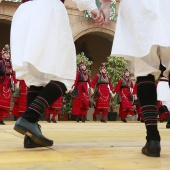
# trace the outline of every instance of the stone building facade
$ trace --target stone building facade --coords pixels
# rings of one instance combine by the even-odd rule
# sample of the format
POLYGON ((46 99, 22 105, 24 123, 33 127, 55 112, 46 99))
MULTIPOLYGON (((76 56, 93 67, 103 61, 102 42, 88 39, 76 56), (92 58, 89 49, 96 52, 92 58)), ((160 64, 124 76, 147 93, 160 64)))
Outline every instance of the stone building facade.
MULTIPOLYGON (((72 29, 73 37, 76 46, 77 54, 83 52, 93 61, 92 72, 92 78, 98 71, 99 66, 100 68, 100 64, 106 61, 106 57, 110 55, 112 43, 114 36, 114 32, 116 23, 112 21, 107 26, 99 27, 95 25, 92 19, 88 19, 84 17, 85 12, 80 12, 77 8, 75 3, 70 0, 66 0, 65 5, 69 15, 70 23, 72 29)), ((15 11, 21 3, 2 1, 0 4, 0 48, 1 50, 4 45, 5 44, 10 43, 10 29, 12 17, 15 11)), ((117 4, 116 5, 118 10, 119 2, 121 0, 117 0, 117 4)), ((22 30, 22 25, 21 28, 22 30)))

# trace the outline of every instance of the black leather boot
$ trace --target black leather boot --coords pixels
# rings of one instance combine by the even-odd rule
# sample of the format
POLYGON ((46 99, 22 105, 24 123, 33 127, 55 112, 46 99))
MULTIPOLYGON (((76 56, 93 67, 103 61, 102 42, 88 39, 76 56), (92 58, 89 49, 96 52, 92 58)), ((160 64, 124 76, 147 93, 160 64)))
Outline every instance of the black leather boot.
POLYGON ((4 120, 0 121, 0 125, 4 125, 6 124, 2 121, 4 120))
POLYGON ((169 119, 166 125, 166 128, 169 129, 170 129, 170 121, 169 119))
POLYGON ((80 118, 78 116, 76 119, 76 122, 79 122, 80 120, 80 118))
POLYGON ((31 148, 42 147, 44 147, 34 142, 29 136, 25 135, 24 140, 24 148, 31 148))
POLYGON ((106 123, 107 123, 106 120, 102 120, 101 118, 101 122, 106 123))
POLYGON ((127 123, 126 119, 121 120, 125 123, 127 123))
POLYGON ((166 125, 167 130, 168 129, 170 129, 170 124, 168 122, 166 125))
POLYGON ((46 120, 49 124, 51 121, 50 119, 46 119, 46 120))
POLYGON ((51 140, 42 135, 42 133, 38 124, 39 123, 33 123, 29 122, 25 119, 21 117, 16 121, 15 127, 14 125, 14 130, 15 130, 20 133, 24 135, 26 135, 30 137, 35 143, 45 147, 46 146, 52 146, 53 144, 53 140, 51 140))
POLYGON ((93 117, 93 121, 97 122, 95 121, 97 121, 96 117, 93 117))
POLYGON ((50 120, 54 123, 56 123, 58 122, 54 119, 50 120))
POLYGON ((151 157, 160 157, 160 153, 161 149, 160 142, 155 140, 152 140, 148 142, 147 141, 144 147, 142 148, 142 152, 143 154, 148 156, 151 157))

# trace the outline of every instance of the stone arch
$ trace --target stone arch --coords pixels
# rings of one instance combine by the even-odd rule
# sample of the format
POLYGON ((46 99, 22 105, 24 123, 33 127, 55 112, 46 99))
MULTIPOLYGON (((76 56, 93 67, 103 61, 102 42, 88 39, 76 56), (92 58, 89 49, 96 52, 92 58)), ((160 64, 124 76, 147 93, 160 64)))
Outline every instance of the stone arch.
POLYGON ((13 15, 20 4, 21 3, 15 2, 2 1, 0 7, 0 20, 3 20, 8 22, 11 23, 13 15))
POLYGON ((8 15, 0 14, 0 20, 4 20, 10 23, 12 20, 12 16, 8 15))
POLYGON ((103 33, 108 35, 112 37, 114 36, 114 31, 112 31, 109 29, 96 27, 92 27, 81 31, 74 36, 74 42, 79 38, 84 35, 86 34, 93 33, 103 33))

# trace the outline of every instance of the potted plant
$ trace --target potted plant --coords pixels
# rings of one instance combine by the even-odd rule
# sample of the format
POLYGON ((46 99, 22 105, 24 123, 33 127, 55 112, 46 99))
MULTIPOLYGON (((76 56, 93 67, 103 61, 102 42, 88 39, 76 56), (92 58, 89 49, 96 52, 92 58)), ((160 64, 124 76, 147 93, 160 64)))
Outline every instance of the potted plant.
MULTIPOLYGON (((111 81, 113 86, 115 86, 118 82, 120 78, 122 75, 123 71, 125 68, 127 64, 127 63, 123 57, 118 57, 110 56, 108 57, 107 58, 107 63, 106 61, 107 67, 108 77, 109 77, 111 81)), ((117 118, 117 112, 114 111, 117 109, 118 109, 119 105, 118 106, 117 99, 118 95, 116 94, 117 95, 113 98, 111 98, 110 105, 110 112, 108 114, 108 120, 116 120, 117 118)))
POLYGON ((59 117, 59 120, 64 121, 66 121, 70 119, 71 115, 72 100, 72 94, 70 93, 66 93, 63 97, 63 102, 62 113, 59 117))

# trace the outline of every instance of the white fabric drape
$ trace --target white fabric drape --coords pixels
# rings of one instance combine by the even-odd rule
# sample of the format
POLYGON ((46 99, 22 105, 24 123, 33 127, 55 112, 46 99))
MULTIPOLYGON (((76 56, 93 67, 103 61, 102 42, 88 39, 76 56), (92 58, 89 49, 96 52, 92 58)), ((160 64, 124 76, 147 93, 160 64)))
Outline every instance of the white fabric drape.
POLYGON ((96 3, 96 1, 94 0, 71 0, 73 1, 77 4, 77 8, 78 7, 80 11, 87 10, 91 12, 92 10, 97 8, 96 3))
POLYGON ((113 44, 112 50, 111 54, 115 56, 124 56, 128 60, 132 61, 134 65, 134 70, 135 76, 145 76, 151 73, 157 78, 160 74, 159 67, 159 55, 157 52, 159 46, 160 50, 160 56, 167 69, 167 74, 170 69, 170 38, 169 34, 170 26, 170 1, 164 0, 121 0, 116 28, 113 44))
MULTIPOLYGON (((13 67, 16 72, 17 78, 25 80, 27 86, 33 85, 38 86, 45 86, 50 80, 54 80, 63 82, 66 86, 69 91, 74 82, 76 75, 76 55, 74 43, 72 36, 72 32, 70 27, 68 15, 64 5, 60 0, 35 0, 24 3, 20 6, 15 13, 12 20, 11 31, 11 55, 12 59, 13 67)), ((91 9, 91 0, 76 0, 76 1, 81 9, 91 9)))

